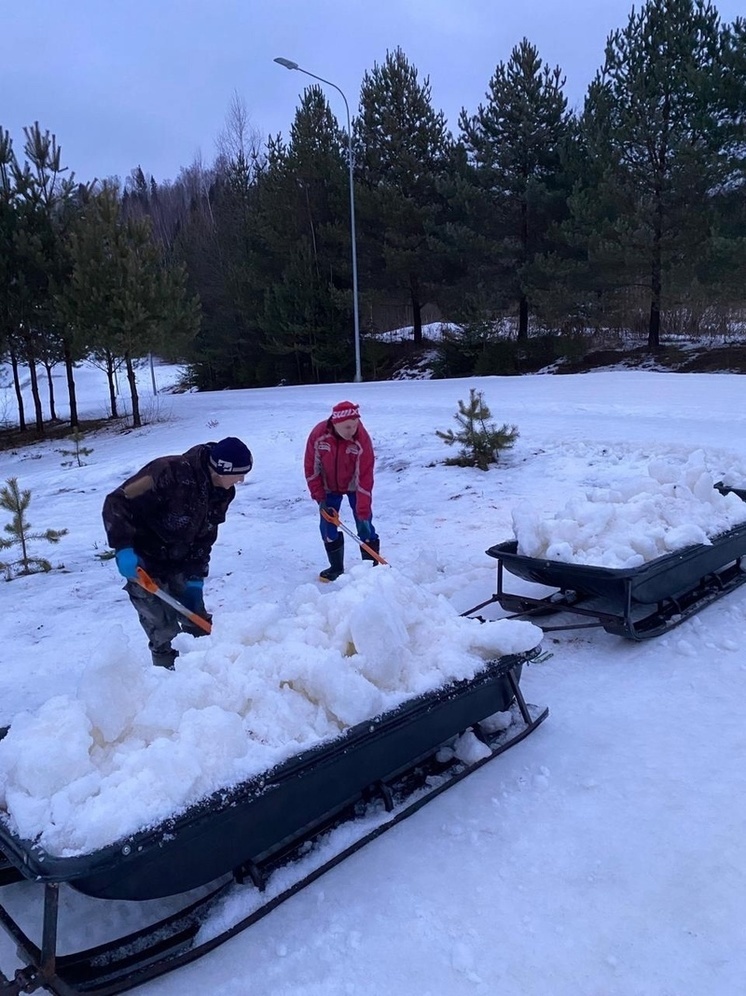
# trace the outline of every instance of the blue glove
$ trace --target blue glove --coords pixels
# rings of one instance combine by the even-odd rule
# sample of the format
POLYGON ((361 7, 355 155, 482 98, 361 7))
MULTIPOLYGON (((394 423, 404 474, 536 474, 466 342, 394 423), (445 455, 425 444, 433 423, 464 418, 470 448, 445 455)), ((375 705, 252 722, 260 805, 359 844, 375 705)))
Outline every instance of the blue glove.
POLYGON ((205 610, 203 596, 204 583, 202 579, 191 579, 186 582, 185 587, 181 595, 181 602, 190 611, 201 615, 205 615, 205 610))
MULTIPOLYGON (((187 581, 184 589, 181 594, 181 602, 186 608, 212 623, 212 616, 205 608, 203 597, 203 579, 194 578, 187 581)), ((196 638, 207 635, 204 630, 187 619, 180 619, 181 630, 196 638)))
POLYGON ((360 539, 367 541, 372 537, 372 524, 371 520, 363 519, 356 521, 357 532, 360 539))
POLYGON ((136 570, 141 563, 140 559, 135 552, 133 548, 124 548, 116 552, 115 557, 118 569, 121 575, 128 580, 135 580, 137 576, 136 570))

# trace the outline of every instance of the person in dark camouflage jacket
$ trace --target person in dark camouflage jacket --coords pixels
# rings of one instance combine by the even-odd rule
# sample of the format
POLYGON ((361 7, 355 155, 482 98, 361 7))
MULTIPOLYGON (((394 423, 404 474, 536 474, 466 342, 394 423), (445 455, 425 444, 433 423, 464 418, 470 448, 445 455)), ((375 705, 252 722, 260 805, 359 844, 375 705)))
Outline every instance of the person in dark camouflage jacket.
POLYGON ((241 440, 229 437, 216 443, 198 444, 180 455, 160 457, 150 462, 106 497, 103 508, 103 518, 108 542, 114 550, 119 571, 127 580, 125 587, 149 641, 153 664, 173 670, 178 651, 172 648, 171 642, 180 630, 197 637, 205 632, 141 586, 137 579, 137 569, 140 565, 165 592, 177 599, 191 611, 212 621, 204 606, 203 585, 208 574, 210 555, 221 524, 235 495, 235 484, 242 481, 253 465, 251 452, 241 440))

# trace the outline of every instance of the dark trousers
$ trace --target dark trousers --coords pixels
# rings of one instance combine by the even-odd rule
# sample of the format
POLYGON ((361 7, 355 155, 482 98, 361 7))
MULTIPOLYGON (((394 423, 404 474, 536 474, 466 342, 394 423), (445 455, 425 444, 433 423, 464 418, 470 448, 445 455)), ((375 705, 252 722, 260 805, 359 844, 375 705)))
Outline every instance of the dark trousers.
MULTIPOLYGON (((356 492, 348 492, 347 497, 355 520, 358 536, 366 542, 370 543, 379 539, 371 520, 371 534, 367 537, 360 536, 358 525, 359 520, 356 513, 356 492)), ((332 542, 340 536, 340 531, 320 514, 320 529, 322 538, 326 544, 332 542)), ((328 493, 325 497, 325 505, 339 513, 344 495, 340 493, 328 493)))
MULTIPOLYGON (((154 595, 148 592, 138 582, 128 581, 124 587, 138 615, 140 623, 148 638, 149 649, 155 654, 167 654, 171 649, 171 641, 180 631, 180 615, 170 606, 154 595)), ((178 599, 184 591, 185 579, 184 575, 174 575, 168 579, 157 579, 158 585, 169 594, 178 599)))

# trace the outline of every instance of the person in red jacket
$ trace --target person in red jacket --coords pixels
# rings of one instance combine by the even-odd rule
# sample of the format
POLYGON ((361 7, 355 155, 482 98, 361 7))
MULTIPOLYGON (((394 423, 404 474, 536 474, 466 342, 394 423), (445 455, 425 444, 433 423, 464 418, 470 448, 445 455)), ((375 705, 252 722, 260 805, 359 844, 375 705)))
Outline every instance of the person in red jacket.
MULTIPOLYGON (((304 464, 306 480, 311 496, 317 503, 320 510, 327 507, 339 512, 344 495, 346 494, 355 519, 357 535, 378 554, 381 542, 372 522, 372 497, 375 457, 371 439, 360 419, 359 407, 351 401, 342 401, 334 406, 330 416, 312 429, 306 444, 304 464)), ((320 529, 330 566, 319 574, 321 581, 335 581, 344 571, 344 535, 320 514, 320 529)), ((377 561, 361 547, 363 560, 377 561)))

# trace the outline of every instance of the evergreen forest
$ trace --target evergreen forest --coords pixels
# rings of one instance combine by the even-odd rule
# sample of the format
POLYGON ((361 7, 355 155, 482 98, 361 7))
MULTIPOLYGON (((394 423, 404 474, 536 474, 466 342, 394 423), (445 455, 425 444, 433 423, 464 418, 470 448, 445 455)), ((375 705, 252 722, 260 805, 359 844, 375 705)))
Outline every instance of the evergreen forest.
POLYGON ((44 435, 42 391, 56 419, 51 367, 65 364, 71 428, 76 428, 75 365, 86 357, 102 367, 110 383, 110 416, 117 417, 117 378, 127 378, 134 426, 142 424, 134 369, 149 354, 187 364, 189 385, 202 390, 349 381, 356 375, 356 342, 364 380, 383 378, 426 345, 429 322, 452 322, 438 345, 440 376, 513 372, 515 350, 541 349, 550 357, 611 330, 630 330, 654 353, 665 334, 723 332, 742 321, 746 304, 746 18, 723 24, 714 4, 703 0, 648 0, 609 36, 581 108, 569 109, 562 67, 547 65, 534 45, 524 37, 486 81, 483 103, 461 112, 454 134, 432 101, 429 81, 400 48, 389 52, 363 76, 349 132, 331 110, 338 102, 322 83, 306 86, 287 136, 259 137, 238 94, 228 110, 214 162, 185 164, 175 181, 160 182, 139 165, 124 179, 78 183, 59 138, 34 121, 18 137, 0 126, 0 357, 12 372, 18 403, 18 429, 44 435), (35 410, 25 411, 20 384, 29 377, 35 410), (406 340, 393 342, 384 333, 406 326, 406 340))

